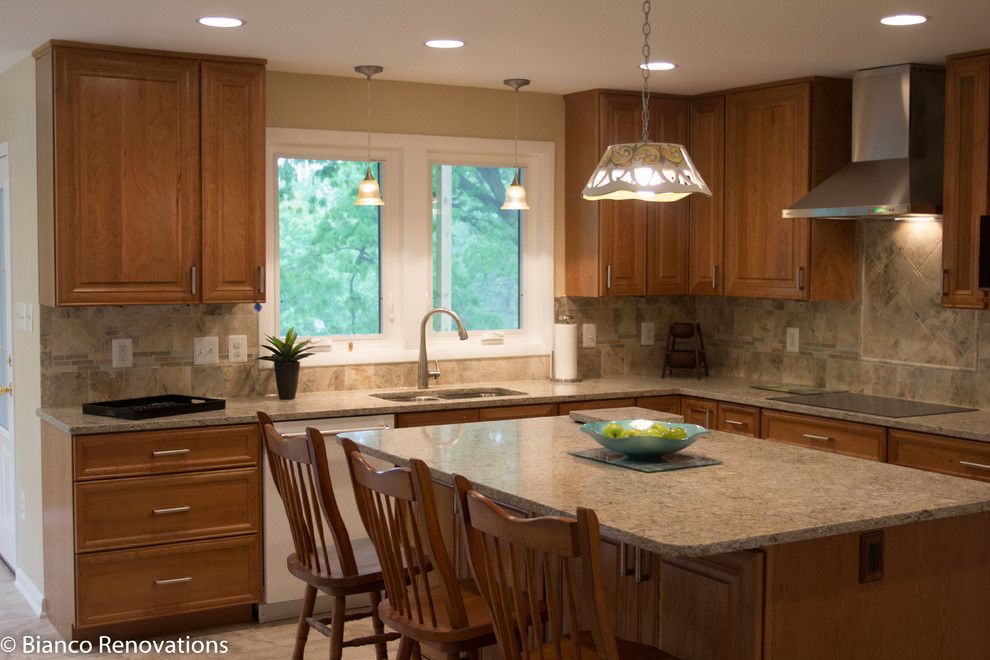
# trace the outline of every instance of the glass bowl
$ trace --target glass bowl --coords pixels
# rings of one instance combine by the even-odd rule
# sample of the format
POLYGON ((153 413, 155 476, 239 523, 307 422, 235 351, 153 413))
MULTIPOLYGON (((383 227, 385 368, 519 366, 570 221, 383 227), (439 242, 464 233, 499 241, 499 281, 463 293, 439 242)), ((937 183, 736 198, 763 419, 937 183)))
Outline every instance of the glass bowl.
POLYGON ((642 460, 662 458, 662 456, 679 451, 689 446, 708 433, 708 429, 694 424, 680 423, 655 422, 668 429, 681 428, 688 435, 682 439, 671 438, 649 435, 637 435, 620 438, 615 438, 604 435, 603 430, 608 424, 617 424, 625 430, 644 430, 649 428, 655 423, 653 420, 631 419, 630 420, 600 421, 584 423, 579 429, 591 437, 608 450, 620 453, 630 458, 642 460))

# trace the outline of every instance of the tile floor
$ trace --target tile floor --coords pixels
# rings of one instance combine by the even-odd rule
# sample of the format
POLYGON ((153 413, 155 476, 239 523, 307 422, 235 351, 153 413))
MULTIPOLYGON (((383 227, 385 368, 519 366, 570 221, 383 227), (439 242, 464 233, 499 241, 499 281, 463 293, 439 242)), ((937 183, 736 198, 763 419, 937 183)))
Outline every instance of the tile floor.
MULTIPOLYGON (((182 656, 187 657, 249 658, 253 660, 283 660, 290 657, 293 646, 295 621, 286 621, 266 624, 248 624, 202 631, 190 635, 195 640, 226 640, 230 651, 225 655, 182 656)), ((60 636, 46 619, 36 617, 16 588, 13 573, 0 561, 0 637, 11 636, 19 641, 26 636, 37 636, 45 640, 60 640, 60 636)), ((313 631, 306 648, 306 656, 312 658, 327 658, 329 653, 329 641, 313 631)), ((374 660, 374 647, 361 647, 354 649, 344 649, 343 656, 345 660, 374 660)), ((346 631, 348 638, 371 634, 370 620, 359 620, 348 624, 346 631)), ((30 655, 17 651, 11 654, 0 651, 0 660, 40 657, 76 657, 53 655, 30 655)), ((144 655, 110 655, 92 654, 88 658, 125 658, 156 657, 144 655)), ((394 643, 389 645, 389 655, 394 657, 398 645, 394 643)), ((173 639, 184 638, 184 635, 175 635, 173 639)), ((181 657, 164 655, 158 657, 181 657)))

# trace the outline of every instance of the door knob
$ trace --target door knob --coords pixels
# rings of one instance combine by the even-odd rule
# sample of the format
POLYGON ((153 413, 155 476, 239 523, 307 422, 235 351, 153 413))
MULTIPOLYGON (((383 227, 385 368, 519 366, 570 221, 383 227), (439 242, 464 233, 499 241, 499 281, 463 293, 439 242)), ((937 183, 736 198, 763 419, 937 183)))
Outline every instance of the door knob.
POLYGON ((6 386, 0 387, 0 395, 8 394, 12 394, 13 390, 12 384, 8 386, 6 386))

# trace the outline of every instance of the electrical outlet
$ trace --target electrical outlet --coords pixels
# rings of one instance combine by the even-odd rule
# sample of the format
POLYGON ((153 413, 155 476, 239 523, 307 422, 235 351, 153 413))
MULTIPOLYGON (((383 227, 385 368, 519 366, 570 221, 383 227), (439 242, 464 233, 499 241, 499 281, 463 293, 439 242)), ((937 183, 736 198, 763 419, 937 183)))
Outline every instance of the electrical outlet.
POLYGON ((218 355, 219 349, 218 337, 212 336, 210 337, 196 337, 193 341, 193 354, 194 365, 219 365, 218 355))
POLYGON ((131 338, 112 339, 112 366, 115 368, 128 368, 133 366, 133 342, 131 338))
POLYGON ((799 352, 799 328, 793 327, 786 327, 786 351, 789 352, 795 353, 799 352))
POLYGON ((582 325, 582 347, 587 348, 595 348, 597 341, 597 333, 595 324, 586 323, 582 325))
POLYGON ((20 491, 19 494, 18 509, 18 513, 21 520, 26 520, 26 497, 24 491, 20 491))
POLYGON ((246 352, 247 338, 245 335, 233 335, 228 337, 228 361, 231 363, 243 363, 247 361, 247 350, 246 352))
POLYGON ((641 346, 650 346, 655 344, 655 323, 651 322, 643 322, 641 325, 641 346))

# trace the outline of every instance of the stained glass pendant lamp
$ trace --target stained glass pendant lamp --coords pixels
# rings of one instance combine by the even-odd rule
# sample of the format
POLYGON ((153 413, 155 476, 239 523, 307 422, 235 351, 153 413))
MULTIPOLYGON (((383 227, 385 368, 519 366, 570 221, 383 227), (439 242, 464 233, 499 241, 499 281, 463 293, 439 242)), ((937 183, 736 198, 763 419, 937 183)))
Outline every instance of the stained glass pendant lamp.
POLYGON ((673 202, 693 193, 699 193, 711 196, 711 192, 694 165, 685 147, 675 143, 655 143, 649 141, 649 107, 650 49, 649 38, 651 29, 649 19, 651 7, 650 0, 643 0, 644 21, 642 31, 644 37, 643 54, 644 58, 642 100, 642 137, 639 143, 615 144, 608 146, 583 191, 583 198, 590 200, 613 199, 617 200, 638 199, 653 202, 673 202))
POLYGON ((370 85, 372 76, 383 71, 382 66, 372 65, 355 66, 355 71, 366 76, 367 80, 368 143, 368 159, 366 175, 359 185, 355 202, 355 206, 383 206, 384 202, 381 196, 379 183, 374 177, 371 170, 371 113, 372 109, 370 85))
POLYGON ((504 79, 504 84, 514 89, 515 107, 514 132, 514 160, 515 174, 513 180, 506 190, 505 200, 500 209, 505 210, 529 210, 525 188, 521 185, 518 173, 519 169, 518 156, 518 107, 519 89, 531 83, 529 79, 504 79))

